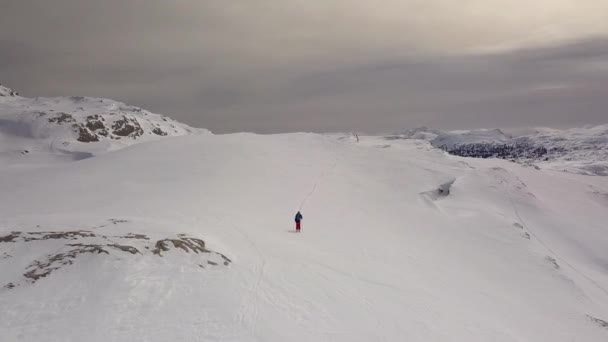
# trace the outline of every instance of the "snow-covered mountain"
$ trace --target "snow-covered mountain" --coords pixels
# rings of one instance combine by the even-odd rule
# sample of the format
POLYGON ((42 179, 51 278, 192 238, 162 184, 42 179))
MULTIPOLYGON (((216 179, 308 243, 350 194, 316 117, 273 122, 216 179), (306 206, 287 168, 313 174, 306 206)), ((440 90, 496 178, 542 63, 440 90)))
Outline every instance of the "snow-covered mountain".
POLYGON ((0 84, 0 97, 17 97, 19 94, 11 89, 0 84))
POLYGON ((155 115, 108 100, 66 98, 29 100, 13 96, 2 103, 0 177, 0 341, 115 341, 499 341, 566 341, 605 342, 608 338, 608 177, 596 177, 538 169, 499 159, 465 158, 447 154, 421 140, 310 134, 185 134, 190 128, 155 115), (102 115, 108 135, 99 135, 99 142, 78 142, 79 133, 73 125, 86 124, 89 115, 102 115), (112 140, 114 116, 135 118, 145 133, 112 140), (83 147, 110 144, 87 158, 59 158, 64 153, 50 148, 62 142, 83 147), (295 233, 293 218, 298 209, 304 217, 302 234, 295 233), (70 114, 73 122, 50 122, 59 112, 70 114), (36 145, 38 153, 6 155, 36 145), (147 134, 158 123, 167 136, 147 134), (44 104, 44 115, 35 115, 37 101, 44 104), (184 136, 169 136, 172 123, 177 129, 184 136))
POLYGON ((531 144, 534 146, 542 146, 548 150, 547 159, 539 165, 556 170, 592 175, 608 176, 608 125, 603 125, 579 128, 573 128, 565 130, 545 129, 538 129, 535 133, 523 136, 517 137, 513 140, 531 144))
POLYGON ((17 93, 6 87, 0 87, 0 155, 23 158, 18 155, 40 154, 51 154, 78 159, 115 150, 138 143, 154 140, 164 137, 192 134, 204 134, 209 132, 201 129, 195 129, 165 116, 151 113, 143 109, 107 99, 86 97, 30 98, 19 97, 17 93))
POLYGON ((535 165, 542 168, 591 175, 608 176, 608 125, 595 126, 562 130, 544 128, 534 129, 524 135, 520 135, 515 137, 508 135, 497 129, 490 130, 484 129, 465 131, 444 131, 425 128, 406 130, 387 137, 387 139, 415 139, 426 140, 433 146, 455 155, 480 158, 501 158, 520 162, 527 165, 535 165))

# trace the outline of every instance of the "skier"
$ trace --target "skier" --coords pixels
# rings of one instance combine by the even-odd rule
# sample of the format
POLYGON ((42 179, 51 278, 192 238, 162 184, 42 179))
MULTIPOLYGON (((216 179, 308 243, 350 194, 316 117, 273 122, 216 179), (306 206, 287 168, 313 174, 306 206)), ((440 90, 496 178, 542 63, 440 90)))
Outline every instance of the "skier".
POLYGON ((302 214, 298 211, 295 217, 296 227, 296 232, 300 232, 301 226, 301 221, 303 218, 302 214))

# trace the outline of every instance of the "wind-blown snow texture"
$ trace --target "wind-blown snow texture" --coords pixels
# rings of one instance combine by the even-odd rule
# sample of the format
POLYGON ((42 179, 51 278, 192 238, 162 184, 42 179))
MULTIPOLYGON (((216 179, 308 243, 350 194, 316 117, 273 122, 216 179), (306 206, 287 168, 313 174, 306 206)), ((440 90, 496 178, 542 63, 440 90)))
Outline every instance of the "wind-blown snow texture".
POLYGON ((451 154, 468 157, 485 158, 501 158, 549 169, 589 175, 608 176, 608 124, 599 126, 562 130, 543 128, 538 128, 527 134, 515 137, 508 136, 498 129, 489 130, 485 129, 466 131, 445 131, 423 128, 408 130, 386 137, 390 140, 401 139, 416 139, 429 141, 431 145, 441 149, 451 154))
MULTIPOLYGON (((0 154, 0 341, 466 341, 607 341, 608 322, 608 178, 539 170, 503 160, 465 158, 448 155, 421 140, 387 140, 383 137, 360 137, 359 143, 343 135, 297 134, 263 136, 251 134, 214 135, 206 134, 166 137, 78 160, 47 157, 56 153, 50 149, 36 154, 0 154), (293 216, 300 205, 305 218, 301 235, 294 233, 293 216), (45 162, 22 162, 27 158, 45 162)), ((3 145, 38 144, 40 139, 1 132, 3 145)))

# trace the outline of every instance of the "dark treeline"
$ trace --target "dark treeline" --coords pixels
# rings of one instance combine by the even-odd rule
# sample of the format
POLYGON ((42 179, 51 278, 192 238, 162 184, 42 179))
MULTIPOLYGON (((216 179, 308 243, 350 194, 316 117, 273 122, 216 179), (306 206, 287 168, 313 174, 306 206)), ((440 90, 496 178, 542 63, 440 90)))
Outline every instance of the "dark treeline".
POLYGON ((544 157, 548 154, 548 150, 544 147, 534 146, 525 143, 505 144, 470 143, 469 143, 465 144, 448 146, 446 145, 440 146, 441 149, 451 154, 464 157, 485 158, 496 158, 512 160, 523 159, 540 159, 544 157))

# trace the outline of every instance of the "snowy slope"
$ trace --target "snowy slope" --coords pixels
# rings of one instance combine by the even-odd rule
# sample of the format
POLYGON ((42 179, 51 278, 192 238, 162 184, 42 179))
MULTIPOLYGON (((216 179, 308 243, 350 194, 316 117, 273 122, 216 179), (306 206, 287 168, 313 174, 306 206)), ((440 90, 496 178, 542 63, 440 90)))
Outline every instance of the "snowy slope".
POLYGON ((23 163, 33 161, 32 154, 43 155, 37 159, 46 161, 60 159, 80 159, 122 148, 138 143, 160 139, 164 137, 209 133, 205 130, 193 128, 161 115, 154 114, 140 108, 123 104, 112 100, 86 97, 28 98, 17 96, 15 92, 5 87, 0 87, 0 158, 6 158, 23 163))
POLYGON ((588 175, 608 176, 608 125, 586 127, 563 130, 544 128, 529 129, 523 134, 513 137, 505 134, 497 129, 490 130, 484 129, 465 131, 446 131, 430 129, 424 127, 411 130, 406 130, 387 137, 388 140, 403 139, 415 139, 428 141, 431 145, 456 155, 486 158, 490 156, 517 161, 527 165, 533 164, 545 169, 555 170, 588 175))
POLYGON ((9 159, 0 163, 0 285, 0 337, 0 341, 468 341, 608 341, 608 217, 608 178, 531 169, 504 160, 463 158, 448 155, 419 140, 390 140, 379 137, 361 137, 360 142, 337 135, 295 134, 263 136, 250 134, 214 135, 205 134, 174 137, 140 144, 81 160, 27 168, 15 168, 9 159), (304 213, 303 234, 293 233, 293 216, 299 208, 304 213))

